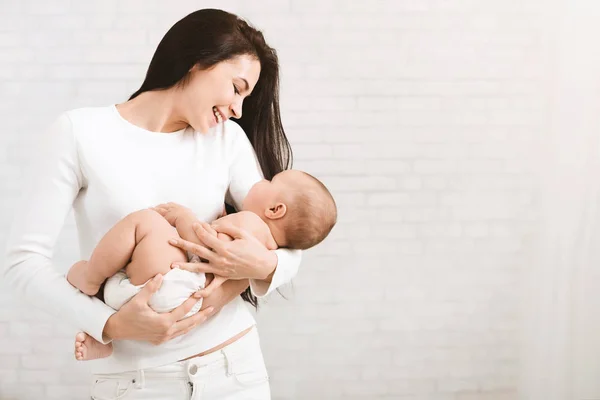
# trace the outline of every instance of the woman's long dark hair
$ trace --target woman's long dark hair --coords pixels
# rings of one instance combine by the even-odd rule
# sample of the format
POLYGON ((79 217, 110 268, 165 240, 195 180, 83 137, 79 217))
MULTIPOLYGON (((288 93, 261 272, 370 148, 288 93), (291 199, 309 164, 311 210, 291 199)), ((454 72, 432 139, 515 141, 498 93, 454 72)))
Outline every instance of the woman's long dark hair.
MULTIPOLYGON (((152 58, 144 81, 141 87, 131 95, 130 100, 147 91, 167 89, 175 86, 184 87, 189 79, 189 70, 196 65, 203 69, 207 69, 223 61, 242 55, 249 55, 257 58, 261 66, 260 76, 251 96, 244 100, 242 117, 237 121, 248 137, 256 153, 265 178, 270 180, 276 174, 291 167, 292 159, 292 151, 281 122, 279 103, 279 66, 276 51, 267 45, 262 33, 234 14, 215 9, 202 9, 188 15, 173 25, 160 42, 152 58)), ((241 296, 246 301, 257 307, 257 301, 248 288, 241 296)))

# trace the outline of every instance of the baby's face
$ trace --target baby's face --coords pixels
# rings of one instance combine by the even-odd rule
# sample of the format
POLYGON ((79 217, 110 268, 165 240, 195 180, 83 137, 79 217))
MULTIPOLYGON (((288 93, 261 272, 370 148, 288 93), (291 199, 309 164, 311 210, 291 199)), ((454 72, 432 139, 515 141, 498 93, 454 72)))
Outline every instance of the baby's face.
POLYGON ((263 214, 265 210, 275 206, 278 202, 282 202, 283 197, 281 193, 285 193, 291 185, 301 184, 303 176, 299 171, 291 170, 286 170, 274 176, 271 181, 263 180, 257 183, 252 187, 244 201, 243 206, 243 210, 247 211, 251 211, 259 215, 263 214))

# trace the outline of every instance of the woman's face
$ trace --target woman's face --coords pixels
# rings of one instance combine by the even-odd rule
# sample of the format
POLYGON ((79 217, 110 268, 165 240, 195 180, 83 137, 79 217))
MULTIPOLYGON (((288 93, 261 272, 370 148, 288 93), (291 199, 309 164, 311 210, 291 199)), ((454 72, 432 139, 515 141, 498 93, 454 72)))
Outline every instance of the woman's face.
POLYGON ((183 89, 181 106, 183 114, 187 117, 187 121, 196 131, 204 133, 221 122, 231 117, 240 118, 242 114, 242 102, 253 90, 258 80, 260 73, 260 63, 254 56, 242 55, 219 63, 207 70, 201 70, 195 67, 191 70, 191 76, 187 86, 183 89))

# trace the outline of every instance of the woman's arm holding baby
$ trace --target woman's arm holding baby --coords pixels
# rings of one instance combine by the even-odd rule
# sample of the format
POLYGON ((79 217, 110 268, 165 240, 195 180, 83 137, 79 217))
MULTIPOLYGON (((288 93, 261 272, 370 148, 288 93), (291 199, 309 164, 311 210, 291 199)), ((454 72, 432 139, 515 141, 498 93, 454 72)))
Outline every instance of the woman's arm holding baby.
POLYGON ((171 313, 159 314, 151 310, 147 305, 148 298, 160 287, 160 277, 144 287, 143 291, 117 312, 98 299, 84 294, 69 284, 63 273, 54 268, 53 255, 59 235, 80 191, 87 183, 79 162, 77 135, 74 131, 69 113, 63 113, 48 129, 37 138, 41 143, 24 177, 25 183, 22 196, 16 209, 8 238, 4 265, 0 266, 0 279, 20 296, 53 315, 61 322, 88 333, 97 340, 105 343, 114 338, 125 338, 159 343, 181 334, 181 330, 198 325, 207 319, 211 314, 210 310, 198 313, 177 324, 198 300, 192 297, 171 313))

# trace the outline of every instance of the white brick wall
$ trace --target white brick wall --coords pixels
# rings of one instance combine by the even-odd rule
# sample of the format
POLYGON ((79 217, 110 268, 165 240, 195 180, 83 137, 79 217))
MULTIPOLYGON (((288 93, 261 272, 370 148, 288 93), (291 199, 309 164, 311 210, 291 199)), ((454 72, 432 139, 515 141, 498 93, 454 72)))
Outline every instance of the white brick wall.
MULTIPOLYGON (((532 196, 533 184, 525 159, 539 133, 544 113, 539 74, 543 52, 540 42, 540 10, 534 0, 271 0, 267 1, 49 0, 1 0, 0 5, 0 111, 0 173, 1 185, 0 240, 3 244, 21 183, 22 166, 29 160, 29 148, 41 130, 64 109, 121 102, 139 87, 157 42, 175 21, 197 8, 219 7, 245 16, 264 32, 269 42, 278 49, 282 65, 282 110, 284 124, 296 153, 295 167, 317 175, 330 187, 339 204, 339 223, 326 243, 306 253, 302 268, 286 300, 274 296, 257 316, 275 399, 338 399, 515 400, 518 354, 518 287, 526 237, 535 221, 536 209, 532 196)), ((0 399, 86 399, 87 367, 72 360, 73 330, 18 302, 3 289, 0 293, 0 399)), ((65 268, 75 260, 77 246, 73 222, 69 220, 56 252, 57 263, 65 268)))

